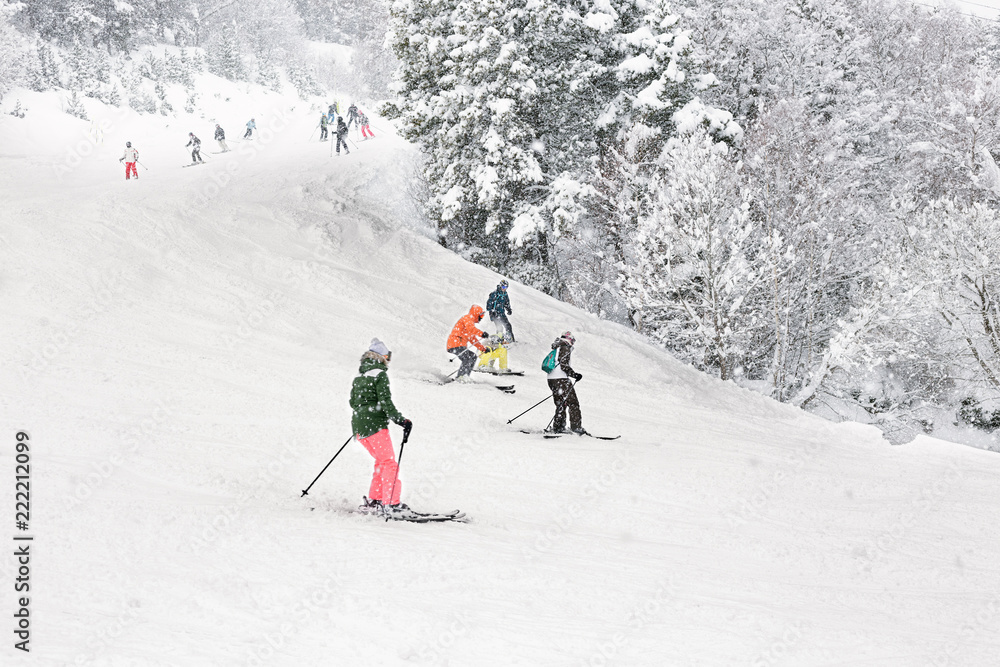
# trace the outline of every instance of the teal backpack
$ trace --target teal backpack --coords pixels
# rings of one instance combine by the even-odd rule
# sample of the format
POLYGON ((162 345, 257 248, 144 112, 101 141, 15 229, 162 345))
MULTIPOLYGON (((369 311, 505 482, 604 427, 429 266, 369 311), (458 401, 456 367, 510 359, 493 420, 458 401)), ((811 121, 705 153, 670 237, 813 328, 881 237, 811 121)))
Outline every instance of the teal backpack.
POLYGON ((548 373, 554 370, 558 364, 558 349, 553 349, 544 359, 541 367, 544 372, 548 373))

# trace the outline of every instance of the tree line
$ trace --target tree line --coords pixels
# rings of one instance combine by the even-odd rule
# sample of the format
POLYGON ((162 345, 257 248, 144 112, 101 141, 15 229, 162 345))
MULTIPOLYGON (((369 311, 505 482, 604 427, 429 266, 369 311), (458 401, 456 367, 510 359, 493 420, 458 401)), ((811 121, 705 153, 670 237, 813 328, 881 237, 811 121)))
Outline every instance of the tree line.
POLYGON ((996 76, 997 28, 957 14, 896 0, 711 0, 668 3, 657 0, 515 0, 408 0, 391 6, 390 42, 400 63, 397 98, 385 107, 425 153, 426 210, 444 245, 476 261, 642 332, 688 363, 712 374, 821 414, 875 423, 896 441, 964 424, 990 431, 1000 424, 1000 303, 998 263, 1000 174, 994 155, 1000 135, 1000 79, 996 76))

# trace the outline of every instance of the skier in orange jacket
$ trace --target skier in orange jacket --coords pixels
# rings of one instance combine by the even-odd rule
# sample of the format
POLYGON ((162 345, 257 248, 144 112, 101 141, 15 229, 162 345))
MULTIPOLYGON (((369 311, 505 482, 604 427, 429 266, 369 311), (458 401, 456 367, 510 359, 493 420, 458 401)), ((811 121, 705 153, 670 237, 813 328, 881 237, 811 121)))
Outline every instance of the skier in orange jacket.
POLYGON ((462 378, 469 378, 478 356, 476 352, 468 349, 468 345, 472 345, 481 352, 485 353, 486 349, 479 340, 489 336, 475 326, 483 319, 485 313, 484 309, 477 305, 473 305, 467 314, 458 320, 451 332, 447 341, 447 351, 459 357, 461 364, 456 380, 467 381, 462 378))

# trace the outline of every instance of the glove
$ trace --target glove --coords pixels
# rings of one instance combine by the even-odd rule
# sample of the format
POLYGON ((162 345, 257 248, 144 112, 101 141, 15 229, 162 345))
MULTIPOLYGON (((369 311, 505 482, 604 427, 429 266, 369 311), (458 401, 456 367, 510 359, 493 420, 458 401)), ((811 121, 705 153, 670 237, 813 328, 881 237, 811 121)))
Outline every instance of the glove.
POLYGON ((120 161, 121 163, 124 159, 125 158, 120 158, 119 162, 120 161))
POLYGON ((486 332, 481 332, 481 337, 484 338, 488 338, 489 336, 490 335, 486 332))
POLYGON ((404 430, 404 440, 407 439, 412 429, 413 425, 412 421, 408 419, 404 419, 401 424, 404 430))
POLYGON ((574 377, 575 381, 578 382, 582 380, 583 376, 581 373, 576 373, 574 377))

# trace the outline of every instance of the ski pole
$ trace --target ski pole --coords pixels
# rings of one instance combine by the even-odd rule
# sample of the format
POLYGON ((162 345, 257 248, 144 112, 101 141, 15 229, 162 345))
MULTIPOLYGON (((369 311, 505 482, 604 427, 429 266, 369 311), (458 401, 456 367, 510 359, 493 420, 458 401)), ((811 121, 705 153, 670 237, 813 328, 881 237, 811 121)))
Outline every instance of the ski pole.
POLYGON ((313 136, 315 135, 316 131, 319 127, 319 125, 317 125, 314 129, 310 136, 309 141, 311 141, 313 136))
POLYGON ((554 396, 554 392, 548 396, 526 410, 518 415, 507 421, 508 425, 521 416, 525 414, 554 396))
MULTIPOLYGON (((390 506, 394 497, 394 492, 399 473, 399 468, 401 464, 404 446, 408 439, 412 425, 409 429, 404 426, 404 436, 400 448, 399 456, 397 462, 397 470, 390 493, 388 501, 390 506)), ((383 510, 385 511, 386 505, 383 500, 383 510)), ((386 517, 386 522, 390 518, 387 512, 386 517)))
POLYGON ((306 496, 311 488, 322 475, 325 471, 333 462, 354 437, 353 433, 333 457, 316 477, 310 485, 306 489, 302 491, 302 497, 306 496))
POLYGON ((144 169, 148 170, 148 167, 147 167, 142 163, 137 160, 137 163, 144 167, 144 169))

